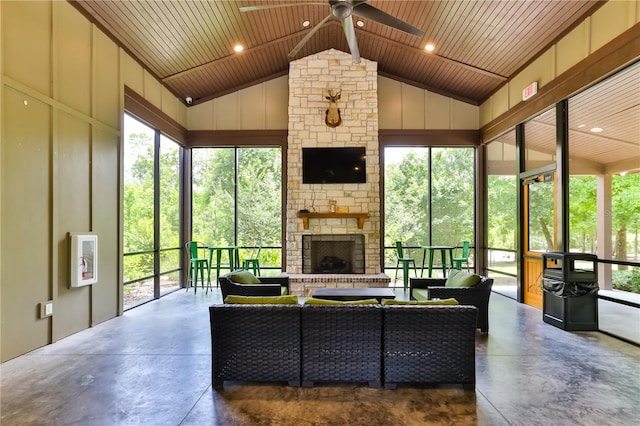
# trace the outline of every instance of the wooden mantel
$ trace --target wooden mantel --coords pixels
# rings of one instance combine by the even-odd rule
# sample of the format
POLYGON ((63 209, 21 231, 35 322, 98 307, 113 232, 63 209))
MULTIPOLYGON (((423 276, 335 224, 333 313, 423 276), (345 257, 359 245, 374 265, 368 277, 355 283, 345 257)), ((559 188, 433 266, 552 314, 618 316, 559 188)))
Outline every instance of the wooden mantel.
POLYGON ((335 212, 313 213, 309 212, 309 213, 298 212, 298 217, 303 219, 303 225, 304 229, 309 229, 309 218, 353 218, 358 220, 358 228, 361 229, 364 227, 364 220, 369 217, 369 213, 345 213, 335 212))

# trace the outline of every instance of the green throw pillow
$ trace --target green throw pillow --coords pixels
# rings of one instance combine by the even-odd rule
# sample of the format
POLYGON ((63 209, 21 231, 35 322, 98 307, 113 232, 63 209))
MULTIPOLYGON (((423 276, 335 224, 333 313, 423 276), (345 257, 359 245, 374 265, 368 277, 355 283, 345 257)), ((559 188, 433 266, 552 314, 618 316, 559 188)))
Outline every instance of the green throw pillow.
POLYGON ((412 294, 413 298, 417 300, 418 301, 424 301, 428 300, 428 289, 423 289, 419 288, 417 289, 413 289, 412 294))
POLYGON ((304 304, 328 305, 349 305, 372 304, 378 304, 379 302, 375 299, 369 299, 350 301, 340 301, 324 299, 310 298, 305 300, 304 304))
POLYGON ((480 282, 480 276, 462 271, 458 270, 453 270, 449 275, 445 283, 445 287, 472 287, 476 285, 480 282))
POLYGON ((297 304, 298 300, 297 296, 293 295, 281 296, 249 296, 229 295, 225 298, 224 303, 229 304, 297 304))
POLYGON ((249 271, 245 270, 233 271, 229 276, 229 279, 234 282, 242 284, 259 284, 262 282, 249 271))
POLYGON ((449 299, 433 300, 424 300, 420 301, 414 300, 409 301, 390 299, 386 299, 382 301, 382 305, 458 305, 458 301, 454 298, 447 298, 449 299))

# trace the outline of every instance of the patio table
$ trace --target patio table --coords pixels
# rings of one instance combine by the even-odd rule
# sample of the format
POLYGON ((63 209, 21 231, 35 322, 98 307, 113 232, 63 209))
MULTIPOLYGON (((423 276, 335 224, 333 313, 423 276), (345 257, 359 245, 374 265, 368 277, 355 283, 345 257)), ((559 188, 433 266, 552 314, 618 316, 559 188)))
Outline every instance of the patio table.
POLYGON ((453 262, 453 251, 455 247, 451 246, 441 245, 429 245, 420 247, 423 249, 423 255, 421 271, 421 278, 425 267, 426 254, 428 250, 429 254, 428 269, 428 276, 432 278, 432 270, 433 266, 434 254, 437 251, 439 251, 441 255, 442 266, 443 270, 443 277, 447 277, 447 251, 449 254, 449 258, 451 269, 455 268, 454 267, 453 262))
POLYGON ((212 267, 212 263, 214 252, 216 257, 216 284, 218 283, 218 279, 220 275, 221 264, 222 254, 224 251, 228 251, 229 269, 230 272, 234 270, 239 268, 239 246, 232 245, 228 246, 206 246, 209 250, 209 271, 212 267))

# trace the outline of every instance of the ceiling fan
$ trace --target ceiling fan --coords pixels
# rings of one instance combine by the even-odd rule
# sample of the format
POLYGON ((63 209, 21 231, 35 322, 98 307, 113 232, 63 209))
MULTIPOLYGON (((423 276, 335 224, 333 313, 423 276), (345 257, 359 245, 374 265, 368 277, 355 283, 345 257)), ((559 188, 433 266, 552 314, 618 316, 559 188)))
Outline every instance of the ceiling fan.
MULTIPOLYGON (((359 16, 408 33, 420 37, 424 35, 423 31, 377 8, 367 4, 367 0, 329 0, 328 3, 330 7, 331 13, 310 30, 300 42, 289 52, 288 56, 293 58, 316 32, 333 16, 341 21, 349 48, 352 55, 354 64, 360 64, 360 55, 356 38, 352 15, 359 16)), ((253 11, 311 4, 319 4, 323 5, 327 3, 310 2, 308 3, 284 4, 278 4, 255 6, 239 7, 240 12, 248 12, 253 11)))

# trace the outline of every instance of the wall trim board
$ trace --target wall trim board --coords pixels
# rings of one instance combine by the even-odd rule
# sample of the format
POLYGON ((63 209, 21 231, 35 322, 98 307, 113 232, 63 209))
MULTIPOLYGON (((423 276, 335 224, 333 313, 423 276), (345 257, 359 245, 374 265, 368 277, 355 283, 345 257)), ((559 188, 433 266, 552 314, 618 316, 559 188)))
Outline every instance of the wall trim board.
POLYGON ((431 129, 419 130, 401 130, 403 129, 393 130, 385 129, 378 132, 381 146, 397 145, 398 146, 480 146, 480 130, 435 130, 431 129))
POLYGON ((118 136, 120 135, 120 130, 115 128, 92 117, 76 110, 70 107, 23 84, 3 75, 3 85, 23 93, 60 111, 64 112, 101 130, 118 136))
POLYGON ((247 145, 248 146, 280 146, 286 148, 287 144, 288 130, 201 130, 197 131, 188 131, 188 147, 223 147, 247 145))
POLYGON ((541 88, 536 96, 528 101, 519 103, 481 128, 482 138, 482 143, 486 143, 508 130, 532 117, 546 108, 600 81, 619 70, 640 59, 640 23, 638 23, 557 77, 548 84, 541 88))
POLYGON ((187 144, 187 129, 174 120, 161 110, 152 104, 132 89, 125 85, 124 88, 124 106, 125 112, 129 112, 148 124, 166 134, 184 146, 187 144))

